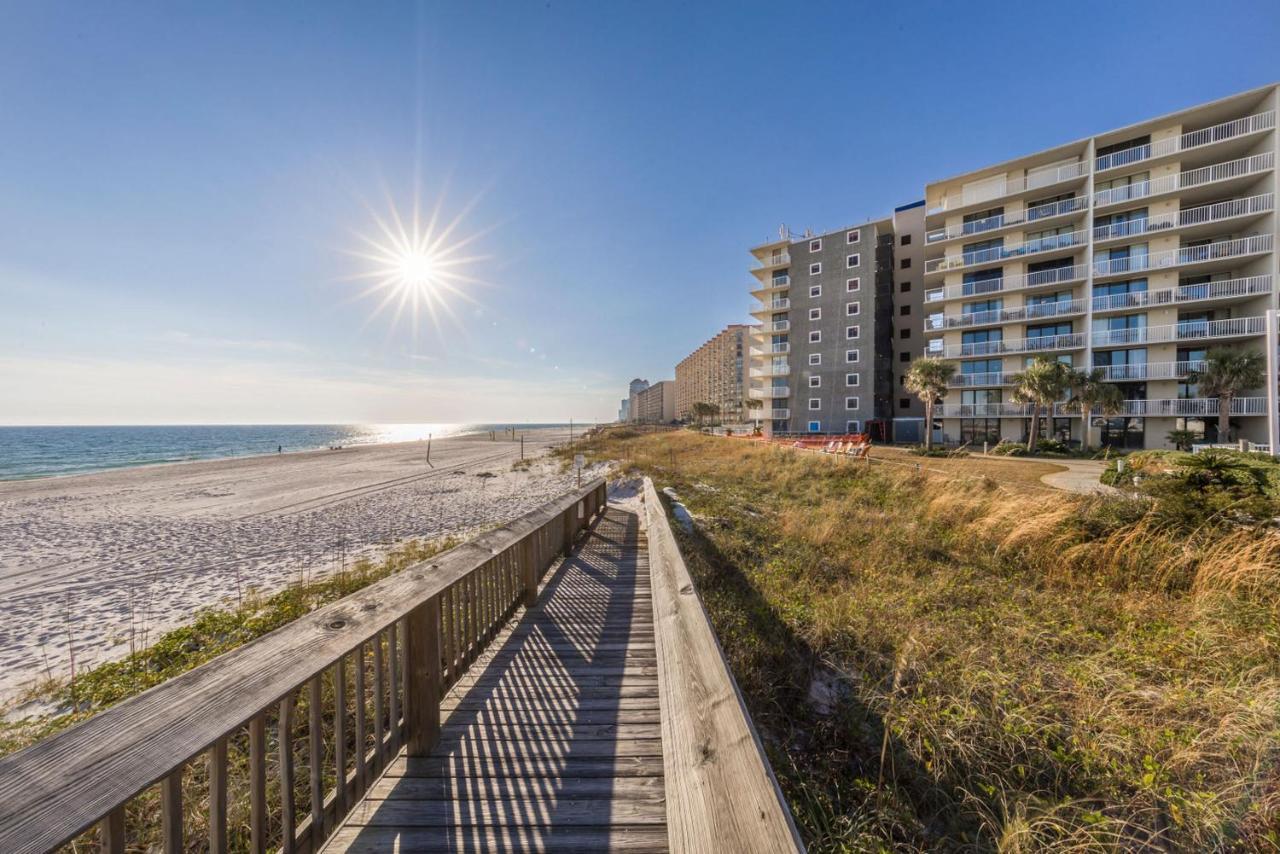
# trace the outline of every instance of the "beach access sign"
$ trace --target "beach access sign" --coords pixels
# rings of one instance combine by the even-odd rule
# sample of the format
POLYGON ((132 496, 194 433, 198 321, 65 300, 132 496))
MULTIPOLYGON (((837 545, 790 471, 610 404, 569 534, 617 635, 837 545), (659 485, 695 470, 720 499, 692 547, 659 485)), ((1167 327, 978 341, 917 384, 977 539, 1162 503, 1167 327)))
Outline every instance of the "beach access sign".
POLYGON ((581 470, 585 465, 585 458, 583 454, 575 454, 574 459, 574 468, 581 470))

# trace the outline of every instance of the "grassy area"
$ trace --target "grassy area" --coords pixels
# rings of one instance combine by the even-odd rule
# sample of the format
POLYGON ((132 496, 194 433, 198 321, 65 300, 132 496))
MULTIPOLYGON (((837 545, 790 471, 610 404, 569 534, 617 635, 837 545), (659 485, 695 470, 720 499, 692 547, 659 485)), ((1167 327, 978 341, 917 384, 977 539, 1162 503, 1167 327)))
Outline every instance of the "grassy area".
MULTIPOLYGON (((699 522, 693 534, 676 533, 806 841, 813 851, 952 850, 1278 850, 1280 839, 1280 542, 1273 529, 1222 524, 1181 531, 1163 522, 1148 499, 1085 497, 996 482, 921 474, 908 467, 862 465, 755 443, 678 433, 656 436, 594 436, 576 448, 674 488, 699 522)), ((1007 462, 1012 476, 1034 464, 1007 462)))

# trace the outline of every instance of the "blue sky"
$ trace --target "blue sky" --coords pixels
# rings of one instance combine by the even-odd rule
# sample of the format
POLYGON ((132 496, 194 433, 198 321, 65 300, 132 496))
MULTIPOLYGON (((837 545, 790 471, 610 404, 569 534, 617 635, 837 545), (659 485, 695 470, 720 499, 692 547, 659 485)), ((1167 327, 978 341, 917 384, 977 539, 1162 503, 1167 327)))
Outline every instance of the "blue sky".
POLYGON ((669 378, 676 362, 725 324, 747 320, 749 246, 772 236, 780 223, 823 230, 859 221, 920 197, 927 181, 1279 79, 1280 7, 1273 3, 1075 3, 1049 14, 1030 4, 755 4, 551 3, 0 3, 0 423, 110 423, 532 420, 609 419, 630 377, 669 378), (367 263, 349 254, 393 204, 405 211, 417 194, 469 237, 467 273, 478 280, 439 328, 371 317, 373 300, 352 300, 367 263))

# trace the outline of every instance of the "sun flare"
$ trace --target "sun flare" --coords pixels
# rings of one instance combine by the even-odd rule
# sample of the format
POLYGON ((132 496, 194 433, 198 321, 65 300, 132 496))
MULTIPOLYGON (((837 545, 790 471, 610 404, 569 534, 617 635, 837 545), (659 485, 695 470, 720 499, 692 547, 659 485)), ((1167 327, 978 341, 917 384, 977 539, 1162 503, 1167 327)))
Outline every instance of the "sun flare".
POLYGON ((374 305, 368 322, 391 311, 393 327, 407 321, 416 337, 422 318, 429 319, 437 332, 441 331, 441 318, 458 321, 452 304, 459 300, 476 303, 471 291, 482 282, 466 273, 467 266, 484 258, 463 251, 480 236, 456 237, 461 215, 445 225, 441 225, 439 204, 424 223, 415 200, 413 212, 406 220, 392 204, 388 217, 374 216, 378 231, 376 236, 358 235, 364 249, 350 253, 367 264, 367 268, 351 278, 367 285, 355 298, 372 298, 374 305))

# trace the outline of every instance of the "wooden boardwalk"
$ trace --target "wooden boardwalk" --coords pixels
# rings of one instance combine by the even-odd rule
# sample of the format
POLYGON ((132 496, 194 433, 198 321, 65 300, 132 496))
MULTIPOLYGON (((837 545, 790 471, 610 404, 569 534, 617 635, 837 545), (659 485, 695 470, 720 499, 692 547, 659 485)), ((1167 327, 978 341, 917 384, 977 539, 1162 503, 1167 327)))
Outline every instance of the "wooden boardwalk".
POLYGON ((430 756, 413 760, 401 753, 330 838, 325 851, 479 851, 580 850, 666 851, 669 846, 663 774, 664 762, 652 596, 647 546, 638 514, 609 507, 575 552, 547 580, 534 608, 519 613, 442 702, 440 740, 430 756))

